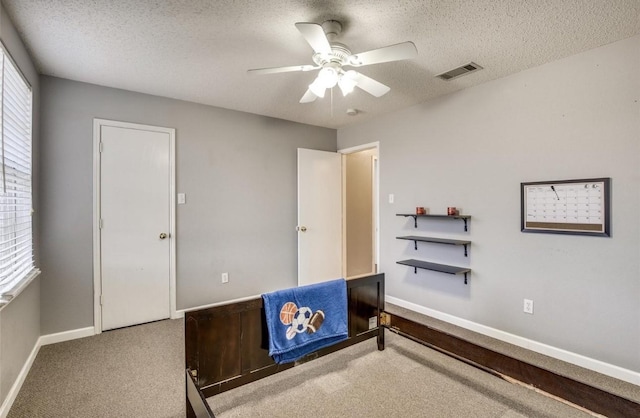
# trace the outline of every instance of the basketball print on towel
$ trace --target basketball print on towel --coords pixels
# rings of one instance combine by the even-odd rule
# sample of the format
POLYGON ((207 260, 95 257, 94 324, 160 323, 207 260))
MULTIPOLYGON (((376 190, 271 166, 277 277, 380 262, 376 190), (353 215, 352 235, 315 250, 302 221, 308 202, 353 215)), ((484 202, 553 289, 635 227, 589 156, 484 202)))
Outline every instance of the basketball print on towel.
POLYGON ((309 334, 316 333, 324 321, 325 315, 322 310, 318 310, 314 313, 310 307, 302 307, 298 308, 296 304, 292 302, 286 302, 282 307, 280 311, 280 319, 283 325, 288 326, 285 332, 286 338, 291 341, 297 334, 306 332, 309 334))

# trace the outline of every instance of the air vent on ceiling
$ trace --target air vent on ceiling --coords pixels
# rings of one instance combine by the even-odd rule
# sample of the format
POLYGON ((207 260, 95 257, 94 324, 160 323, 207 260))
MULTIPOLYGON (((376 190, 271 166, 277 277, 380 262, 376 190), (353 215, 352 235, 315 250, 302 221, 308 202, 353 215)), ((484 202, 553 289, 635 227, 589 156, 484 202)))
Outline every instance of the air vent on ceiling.
POLYGON ((473 62, 469 62, 469 63, 461 66, 435 76, 439 78, 446 81, 474 72, 484 68, 473 62))

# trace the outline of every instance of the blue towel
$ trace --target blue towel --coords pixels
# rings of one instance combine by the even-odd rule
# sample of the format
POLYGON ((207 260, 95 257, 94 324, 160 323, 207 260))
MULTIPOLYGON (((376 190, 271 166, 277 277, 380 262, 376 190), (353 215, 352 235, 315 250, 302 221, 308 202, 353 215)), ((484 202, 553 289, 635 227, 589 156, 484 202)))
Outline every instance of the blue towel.
POLYGON ((269 334, 269 354, 279 364, 293 362, 306 355, 317 350, 347 339, 348 335, 347 322, 347 298, 346 283, 344 278, 332 281, 320 283, 263 294, 267 326, 269 334))

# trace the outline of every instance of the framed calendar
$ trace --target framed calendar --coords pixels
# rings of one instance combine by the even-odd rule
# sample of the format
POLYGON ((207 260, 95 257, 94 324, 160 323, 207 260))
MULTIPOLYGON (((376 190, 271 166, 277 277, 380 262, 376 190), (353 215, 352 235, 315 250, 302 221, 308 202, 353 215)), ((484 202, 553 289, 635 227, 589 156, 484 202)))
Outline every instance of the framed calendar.
POLYGON ((521 232, 552 233, 600 236, 610 236, 610 178, 585 179, 521 183, 521 232))

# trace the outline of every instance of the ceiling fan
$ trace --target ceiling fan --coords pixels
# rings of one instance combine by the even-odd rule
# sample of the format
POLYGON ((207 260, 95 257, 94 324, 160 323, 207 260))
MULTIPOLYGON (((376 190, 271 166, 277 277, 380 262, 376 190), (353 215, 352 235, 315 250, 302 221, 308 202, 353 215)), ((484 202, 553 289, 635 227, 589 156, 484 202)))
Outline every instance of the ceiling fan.
POLYGON ((325 91, 338 85, 344 96, 351 92, 357 87, 376 97, 380 97, 390 91, 389 87, 354 70, 345 70, 344 67, 359 67, 374 64, 410 59, 417 56, 417 50, 413 42, 405 42, 376 49, 356 54, 352 54, 348 46, 334 41, 343 29, 339 21, 329 20, 321 24, 301 22, 294 24, 314 51, 312 59, 315 64, 255 69, 248 70, 248 74, 270 74, 287 72, 320 70, 317 76, 301 99, 299 103, 307 103, 315 101, 319 97, 324 97, 325 91))

